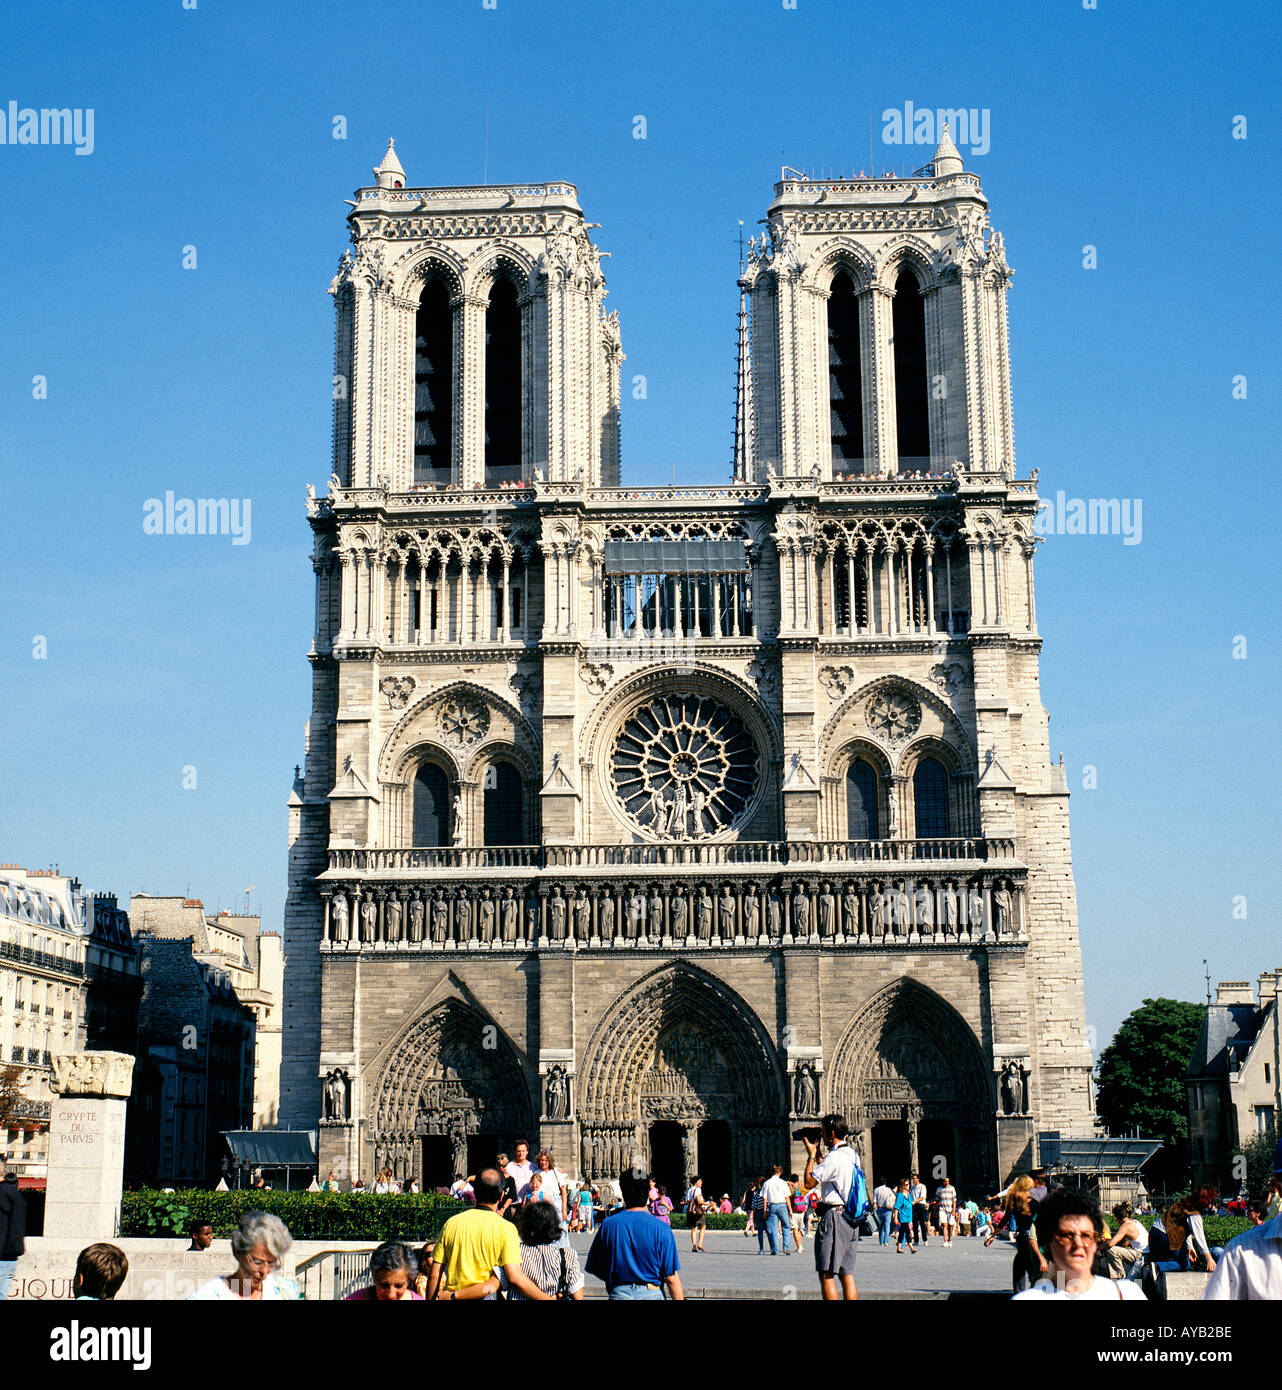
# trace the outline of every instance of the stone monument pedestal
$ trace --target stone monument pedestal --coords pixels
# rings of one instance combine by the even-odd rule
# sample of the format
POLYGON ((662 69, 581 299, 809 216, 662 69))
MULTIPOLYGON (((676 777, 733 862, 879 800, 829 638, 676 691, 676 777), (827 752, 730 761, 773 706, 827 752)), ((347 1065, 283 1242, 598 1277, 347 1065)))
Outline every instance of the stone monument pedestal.
POLYGON ((52 1104, 44 1235, 80 1239, 86 1244, 118 1235, 124 1152, 126 1107, 135 1059, 127 1054, 104 1052, 69 1053, 52 1059, 57 1095, 52 1104))

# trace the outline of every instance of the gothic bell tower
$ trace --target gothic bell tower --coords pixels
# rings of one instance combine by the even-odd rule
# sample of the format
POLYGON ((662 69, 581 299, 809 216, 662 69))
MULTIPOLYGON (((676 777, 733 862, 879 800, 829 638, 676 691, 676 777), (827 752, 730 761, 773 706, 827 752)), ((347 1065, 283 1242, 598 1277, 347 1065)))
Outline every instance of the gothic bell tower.
POLYGON ((572 184, 413 189, 390 143, 372 186, 358 190, 349 219, 354 251, 345 253, 330 290, 337 302, 334 391, 334 474, 342 487, 388 486, 395 493, 419 486, 473 489, 539 480, 580 480, 590 486, 617 484, 619 472, 619 365, 622 359, 617 315, 604 313, 605 278, 572 184))
POLYGON ((977 176, 966 171, 946 127, 932 162, 911 179, 813 182, 786 170, 767 212, 767 233, 754 245, 742 282, 752 304, 752 395, 755 427, 746 474, 763 482, 771 476, 816 476, 827 482, 855 476, 950 472, 957 464, 985 473, 1014 470, 1005 299, 1010 276, 1001 235, 988 229, 988 206, 977 176))

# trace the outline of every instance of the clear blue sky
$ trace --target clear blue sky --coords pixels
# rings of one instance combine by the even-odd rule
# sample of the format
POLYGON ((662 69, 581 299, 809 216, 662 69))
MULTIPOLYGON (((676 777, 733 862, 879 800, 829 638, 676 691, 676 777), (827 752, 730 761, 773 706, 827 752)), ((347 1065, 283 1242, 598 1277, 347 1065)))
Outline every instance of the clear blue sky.
POLYGON ((16 3, 6 10, 0 105, 93 107, 95 150, 1 145, 9 271, 0 359, 6 529, 0 679, 7 772, 0 816, 0 859, 74 871, 90 888, 198 894, 211 906, 254 902, 278 926, 286 867, 286 800, 308 710, 313 591, 303 485, 328 478, 332 312, 325 290, 346 242, 345 203, 394 136, 411 184, 572 179, 601 246, 631 374, 648 376, 647 400, 624 399, 624 473, 631 480, 724 479, 732 424, 737 220, 755 231, 783 162, 807 169, 916 168, 932 150, 881 144, 884 108, 971 106, 989 112, 989 152, 962 155, 980 173, 1016 273, 1010 301, 1016 438, 1020 469, 1040 468, 1043 493, 1142 499, 1143 538, 1052 536, 1038 558, 1044 697, 1069 773, 1089 1020, 1102 1044, 1144 994, 1201 999, 1203 956, 1217 978, 1250 978, 1282 961, 1275 897, 1278 837, 1277 472, 1279 345, 1276 239, 1279 63, 1276 11, 1266 4, 983 3, 856 6, 831 0, 607 6, 507 0, 353 6, 163 1, 122 6, 16 3), (166 492, 252 499, 252 541, 143 535, 143 501, 166 492), (1084 245, 1098 247, 1098 270, 1082 269, 1084 245))

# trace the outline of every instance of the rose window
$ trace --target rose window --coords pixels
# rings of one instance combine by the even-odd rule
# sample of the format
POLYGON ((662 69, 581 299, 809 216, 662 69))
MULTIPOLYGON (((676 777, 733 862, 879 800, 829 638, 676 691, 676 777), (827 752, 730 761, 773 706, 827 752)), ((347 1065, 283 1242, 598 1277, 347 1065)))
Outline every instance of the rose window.
POLYGON ((439 715, 440 727, 445 738, 456 745, 463 746, 473 743, 484 736, 489 728, 490 720, 489 711, 483 705, 452 698, 442 706, 439 715))
POLYGON ((720 703, 703 695, 664 696, 638 708, 627 720, 616 738, 610 762, 613 787, 628 816, 640 827, 661 839, 693 839, 710 837, 737 824, 751 803, 758 786, 758 758, 754 742, 741 721, 720 703))
POLYGON ((915 733, 921 722, 921 708, 915 700, 899 692, 890 692, 877 695, 868 706, 867 721, 871 728, 892 740, 906 738, 915 733))

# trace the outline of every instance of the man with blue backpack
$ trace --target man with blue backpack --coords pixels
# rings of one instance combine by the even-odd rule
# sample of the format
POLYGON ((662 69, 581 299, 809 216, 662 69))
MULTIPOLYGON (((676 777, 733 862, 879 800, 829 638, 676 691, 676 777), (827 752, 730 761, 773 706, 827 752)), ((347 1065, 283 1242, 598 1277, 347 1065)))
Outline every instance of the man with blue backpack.
POLYGON ((823 1299, 827 1301, 856 1300, 858 1296, 854 1273, 857 1244, 857 1228, 866 1216, 869 1204, 866 1180, 857 1154, 847 1141, 848 1127, 842 1114, 829 1114, 822 1119, 820 1127, 826 1154, 818 1163, 818 1144, 805 1133, 800 1134, 808 1155, 802 1182, 807 1191, 819 1187, 819 1223, 815 1236, 815 1260, 823 1299))

